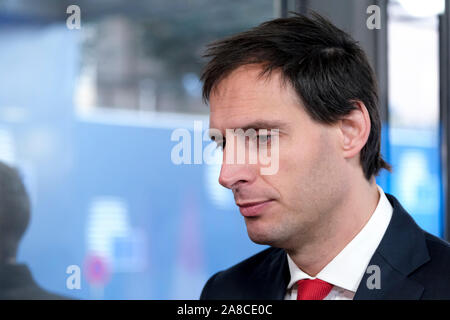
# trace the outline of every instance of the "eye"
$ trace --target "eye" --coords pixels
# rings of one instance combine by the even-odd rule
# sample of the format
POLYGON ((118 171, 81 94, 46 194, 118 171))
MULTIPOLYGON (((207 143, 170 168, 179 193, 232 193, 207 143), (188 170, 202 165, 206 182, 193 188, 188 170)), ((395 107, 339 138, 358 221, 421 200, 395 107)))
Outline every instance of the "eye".
POLYGON ((223 140, 215 141, 216 143, 216 149, 218 149, 223 150, 225 147, 226 141, 224 138, 223 140))
POLYGON ((257 136, 258 142, 258 144, 267 144, 268 140, 269 142, 271 138, 271 134, 261 134, 263 135, 259 135, 257 136))

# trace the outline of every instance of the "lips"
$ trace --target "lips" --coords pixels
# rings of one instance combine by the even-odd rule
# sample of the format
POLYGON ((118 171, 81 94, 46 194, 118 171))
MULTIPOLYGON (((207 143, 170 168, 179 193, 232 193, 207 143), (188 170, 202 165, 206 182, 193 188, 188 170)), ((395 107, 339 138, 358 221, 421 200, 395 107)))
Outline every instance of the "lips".
POLYGON ((241 214, 245 217, 255 217, 261 215, 266 207, 270 205, 270 203, 274 200, 268 200, 266 201, 252 202, 240 203, 236 204, 239 206, 241 214))

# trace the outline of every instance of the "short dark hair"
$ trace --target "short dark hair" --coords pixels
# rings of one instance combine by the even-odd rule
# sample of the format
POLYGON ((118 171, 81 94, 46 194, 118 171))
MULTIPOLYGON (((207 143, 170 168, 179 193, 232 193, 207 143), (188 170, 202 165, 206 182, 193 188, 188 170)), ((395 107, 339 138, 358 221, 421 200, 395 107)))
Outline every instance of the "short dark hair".
POLYGON ((15 258, 20 241, 28 226, 30 218, 30 201, 24 185, 17 170, 1 162, 0 163, 0 262, 4 262, 6 259, 15 258))
POLYGON ((383 168, 391 171, 390 165, 384 161, 380 153, 381 141, 381 123, 378 106, 378 90, 375 75, 362 48, 346 33, 318 14, 313 12, 311 17, 299 14, 286 18, 280 18, 265 22, 252 29, 209 44, 203 57, 210 58, 203 72, 201 79, 203 83, 203 98, 206 103, 212 91, 222 79, 241 66, 251 64, 260 64, 264 67, 261 75, 269 76, 273 70, 281 70, 283 80, 291 84, 304 104, 306 111, 313 120, 331 125, 355 109, 354 101, 362 101, 369 112, 371 123, 371 131, 366 144, 360 152, 360 160, 365 177, 369 180, 383 168))

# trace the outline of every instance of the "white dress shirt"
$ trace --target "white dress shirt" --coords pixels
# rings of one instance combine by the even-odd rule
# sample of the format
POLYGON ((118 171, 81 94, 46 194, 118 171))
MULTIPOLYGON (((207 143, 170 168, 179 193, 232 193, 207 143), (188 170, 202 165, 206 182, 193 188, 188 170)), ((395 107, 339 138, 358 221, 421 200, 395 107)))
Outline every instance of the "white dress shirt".
POLYGON ((334 286, 324 300, 352 300, 361 280, 365 273, 371 258, 375 252, 388 226, 393 213, 393 209, 382 188, 377 185, 380 197, 378 204, 370 219, 359 233, 345 246, 343 250, 314 277, 310 276, 298 268, 288 254, 287 256, 291 279, 287 288, 285 300, 297 300, 297 281, 304 279, 319 279, 328 282, 334 286))

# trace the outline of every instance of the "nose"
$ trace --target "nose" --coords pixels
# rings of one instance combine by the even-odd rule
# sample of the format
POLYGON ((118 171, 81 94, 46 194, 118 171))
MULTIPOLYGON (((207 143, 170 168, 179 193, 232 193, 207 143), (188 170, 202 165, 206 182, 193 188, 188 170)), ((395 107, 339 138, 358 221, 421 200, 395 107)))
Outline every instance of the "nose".
POLYGON ((219 183, 226 188, 232 189, 241 184, 246 183, 251 183, 255 178, 254 169, 252 165, 244 164, 228 164, 224 162, 222 165, 219 177, 219 183))
POLYGON ((246 149, 236 141, 234 135, 227 135, 227 140, 228 142, 223 150, 223 156, 221 169, 219 177, 219 183, 226 188, 234 190, 237 186, 246 183, 252 183, 258 173, 258 165, 252 164, 249 160, 249 155, 246 149))

